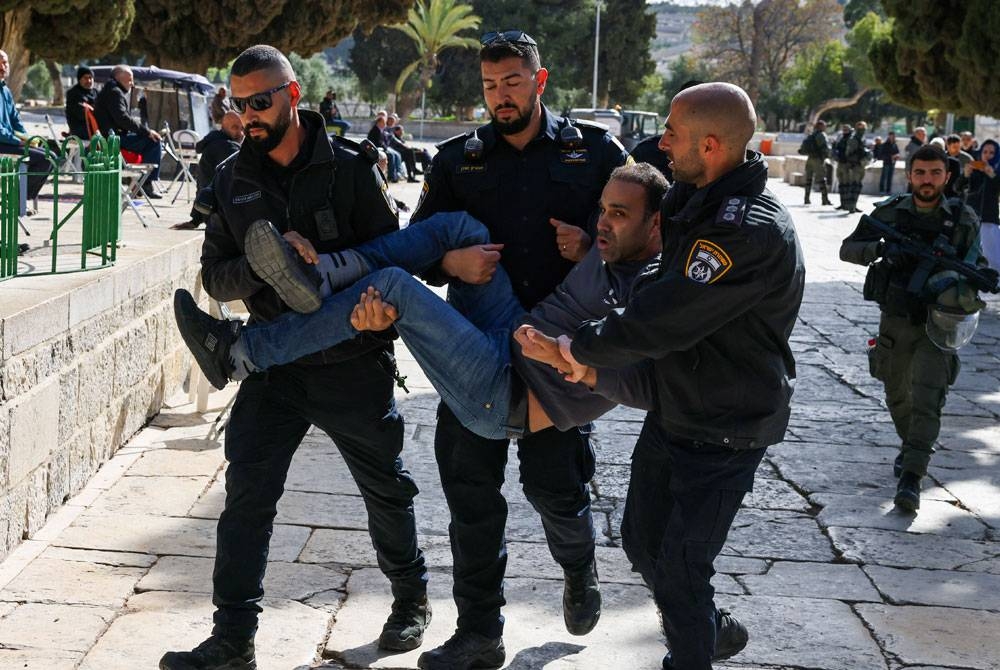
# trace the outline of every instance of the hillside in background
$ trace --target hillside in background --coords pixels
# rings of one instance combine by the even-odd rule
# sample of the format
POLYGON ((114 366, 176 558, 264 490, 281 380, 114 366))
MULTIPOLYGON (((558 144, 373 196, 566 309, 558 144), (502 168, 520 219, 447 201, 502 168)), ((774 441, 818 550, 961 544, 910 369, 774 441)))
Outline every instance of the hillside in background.
POLYGON ((661 74, 666 74, 670 62, 691 50, 692 45, 691 29, 700 8, 696 6, 683 6, 670 3, 650 4, 650 8, 657 16, 657 27, 656 36, 651 46, 651 54, 653 59, 657 64, 657 71, 661 74))

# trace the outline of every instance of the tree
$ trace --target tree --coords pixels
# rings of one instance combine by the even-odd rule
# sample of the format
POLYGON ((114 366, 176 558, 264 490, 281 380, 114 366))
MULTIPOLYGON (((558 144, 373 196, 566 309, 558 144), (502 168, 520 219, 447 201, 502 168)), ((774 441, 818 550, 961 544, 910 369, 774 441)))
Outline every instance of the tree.
POLYGON ((318 104, 330 87, 332 77, 330 67, 326 59, 318 53, 307 59, 293 52, 288 57, 302 90, 303 100, 311 105, 318 104))
POLYGON ((606 13, 602 13, 598 81, 598 96, 604 108, 611 104, 631 105, 643 91, 643 79, 654 72, 655 64, 650 55, 650 44, 656 34, 656 19, 654 14, 647 11, 647 0, 608 0, 606 13))
POLYGON ((82 59, 96 57, 116 49, 132 28, 135 12, 134 0, 0 0, 0 44, 10 57, 11 69, 7 82, 16 98, 19 96, 30 64, 36 57, 64 62, 76 62, 82 59), (81 19, 85 19, 85 29, 81 27, 81 19))
POLYGON ((993 0, 883 0, 883 7, 891 20, 889 30, 877 36, 869 52, 876 76, 887 92, 895 102, 917 109, 936 108, 960 113, 1000 115, 1000 76, 996 64, 1000 59, 1000 44, 996 39, 1000 18, 993 0))
POLYGON ((761 0, 756 4, 750 0, 744 0, 741 4, 707 7, 699 13, 693 30, 695 42, 702 57, 707 58, 716 77, 743 86, 756 106, 762 90, 778 91, 785 71, 799 52, 811 45, 842 33, 841 9, 836 0, 761 0))
POLYGON ((137 11, 143 20, 135 22, 126 46, 146 55, 148 63, 197 72, 226 63, 252 43, 268 43, 285 52, 315 53, 347 36, 359 26, 366 29, 403 20, 413 0, 265 0, 136 0, 137 11))
POLYGON ((349 55, 348 65, 358 80, 362 98, 371 104, 380 103, 391 93, 399 74, 406 65, 418 56, 416 45, 409 39, 404 39, 398 31, 385 27, 378 27, 367 34, 361 29, 357 29, 354 34, 354 44, 349 55))
POLYGON ((420 91, 425 92, 430 87, 432 78, 440 63, 439 54, 443 51, 451 49, 472 49, 480 47, 477 39, 459 35, 464 31, 477 29, 481 18, 474 14, 472 6, 458 3, 454 0, 417 0, 416 6, 408 11, 407 23, 392 27, 409 37, 417 47, 418 57, 403 68, 396 81, 395 90, 398 97, 410 76, 417 73, 420 91))
POLYGON ((844 6, 843 15, 844 23, 849 29, 854 27, 856 23, 865 17, 870 13, 876 14, 879 18, 883 19, 887 18, 882 8, 880 0, 847 0, 844 6))

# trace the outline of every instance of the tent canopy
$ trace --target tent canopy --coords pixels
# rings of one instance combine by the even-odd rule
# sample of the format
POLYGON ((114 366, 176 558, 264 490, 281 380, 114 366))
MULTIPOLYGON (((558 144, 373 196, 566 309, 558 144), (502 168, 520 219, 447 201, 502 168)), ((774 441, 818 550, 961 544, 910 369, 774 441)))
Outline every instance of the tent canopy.
MULTIPOLYGON (((131 66, 135 82, 152 82, 157 81, 161 82, 161 86, 168 84, 187 90, 193 90, 205 95, 212 95, 217 88, 204 76, 150 66, 148 67, 131 66)), ((91 66, 96 83, 104 83, 110 79, 113 66, 91 66)))

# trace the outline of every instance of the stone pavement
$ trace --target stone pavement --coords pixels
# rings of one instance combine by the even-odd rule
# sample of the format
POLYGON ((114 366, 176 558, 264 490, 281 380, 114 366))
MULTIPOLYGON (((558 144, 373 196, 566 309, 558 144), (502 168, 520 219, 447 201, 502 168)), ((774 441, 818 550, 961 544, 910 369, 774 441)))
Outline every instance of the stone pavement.
MULTIPOLYGON (((919 516, 900 515, 891 505, 896 439, 877 384, 866 373, 865 339, 875 330, 878 310, 860 299, 863 268, 840 263, 836 248, 857 220, 828 208, 800 206, 802 192, 772 180, 772 187, 791 205, 806 252, 808 286, 794 340, 799 374, 787 441, 771 448, 717 565, 717 598, 749 625, 751 644, 724 667, 850 670, 1000 668, 1000 473, 1000 367, 998 302, 991 302, 973 344, 963 350, 963 371, 947 403, 943 432, 919 516)), ((210 413, 198 416, 182 396, 106 464, 91 483, 0 565, 0 668, 109 670, 152 667, 166 649, 191 647, 209 633, 214 526, 223 502, 223 456, 214 421, 235 390, 213 394, 210 413)), ((387 582, 378 571, 365 529, 365 509, 335 447, 323 433, 313 432, 305 440, 291 467, 272 545, 258 648, 261 669, 414 668, 418 651, 388 656, 373 645, 390 604, 387 582)), ((663 651, 654 606, 626 563, 618 535, 632 449, 641 423, 642 413, 618 408, 598 423, 595 438, 599 464, 593 487, 604 601, 604 619, 589 636, 575 638, 564 631, 560 614, 561 572, 548 555, 536 516, 517 486, 516 461, 508 466, 510 562, 506 581, 508 668, 524 669, 658 669, 663 651)), ((450 635, 454 625, 446 510, 431 452, 436 396, 405 351, 398 351, 412 392, 399 398, 407 423, 405 461, 421 488, 416 504, 421 540, 432 571, 430 587, 435 616, 424 647, 436 646, 450 635)), ((413 204, 419 189, 404 185, 396 194, 413 204)))

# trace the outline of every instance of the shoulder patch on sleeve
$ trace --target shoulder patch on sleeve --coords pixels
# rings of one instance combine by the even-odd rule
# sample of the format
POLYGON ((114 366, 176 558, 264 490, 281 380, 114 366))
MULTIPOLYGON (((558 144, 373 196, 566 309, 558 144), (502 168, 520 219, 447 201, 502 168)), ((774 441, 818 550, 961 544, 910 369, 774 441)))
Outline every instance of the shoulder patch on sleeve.
POLYGON ((462 133, 455 135, 436 144, 435 143, 435 148, 439 149, 439 150, 446 146, 450 145, 460 140, 464 141, 468 137, 472 135, 472 132, 468 132, 466 133, 462 133))
POLYGON ((430 190, 429 182, 425 179, 422 186, 420 195, 415 207, 413 208, 413 212, 418 212, 423 204, 426 197, 430 190))
POLYGON ((708 240, 698 239, 694 243, 689 253, 685 270, 685 276, 694 281, 705 284, 711 284, 717 281, 729 271, 733 264, 729 255, 718 245, 708 240))
POLYGON ((738 227, 742 226, 743 221, 746 211, 748 198, 741 196, 728 196, 723 199, 715 219, 715 224, 728 225, 738 227))

